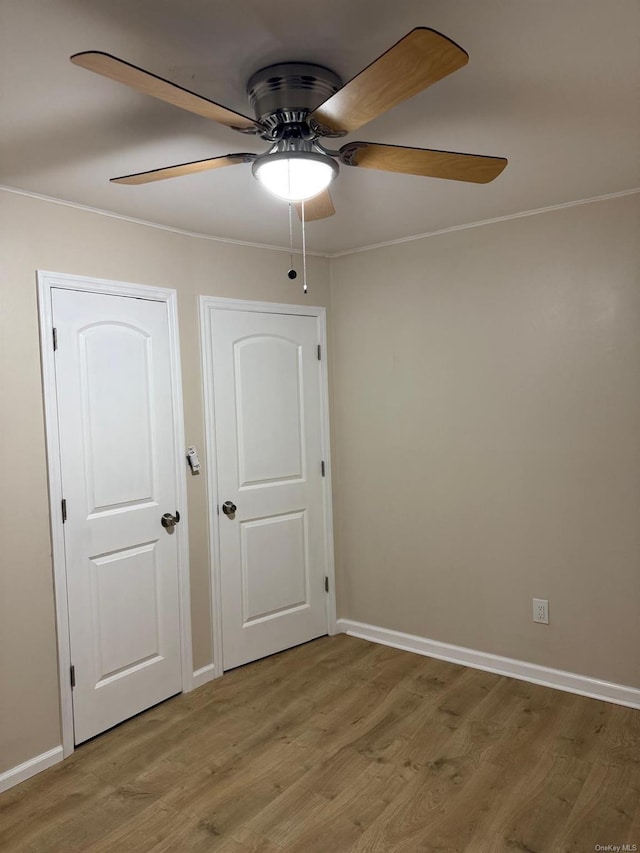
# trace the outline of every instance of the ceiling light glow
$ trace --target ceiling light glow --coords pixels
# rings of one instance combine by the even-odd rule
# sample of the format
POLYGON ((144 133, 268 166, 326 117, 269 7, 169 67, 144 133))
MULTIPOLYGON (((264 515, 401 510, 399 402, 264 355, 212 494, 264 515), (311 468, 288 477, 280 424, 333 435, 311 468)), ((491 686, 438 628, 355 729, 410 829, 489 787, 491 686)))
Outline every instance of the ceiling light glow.
POLYGON ((308 152, 290 152, 263 155, 256 159, 252 167, 253 174, 270 192, 287 201, 302 201, 312 198, 326 189, 338 173, 338 166, 330 156, 308 152))

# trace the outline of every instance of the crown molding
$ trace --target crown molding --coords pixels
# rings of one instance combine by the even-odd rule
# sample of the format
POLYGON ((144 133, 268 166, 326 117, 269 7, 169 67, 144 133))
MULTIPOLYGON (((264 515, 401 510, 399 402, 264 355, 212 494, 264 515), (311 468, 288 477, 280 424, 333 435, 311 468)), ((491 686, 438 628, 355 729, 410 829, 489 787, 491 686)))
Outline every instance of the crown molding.
POLYGON ((532 209, 502 216, 449 227, 406 237, 399 238, 392 240, 363 246, 327 254, 330 259, 337 258, 390 246, 424 239, 444 234, 493 224, 582 205, 609 200, 640 193, 640 187, 588 198, 565 202, 536 209, 532 209))
MULTIPOLYGON (((610 200, 640 193, 640 187, 630 189, 514 213, 502 216, 458 225, 382 242, 334 252, 307 251, 307 255, 333 259, 409 242, 421 240, 454 232, 498 223, 597 202, 610 200)), ((214 236, 198 232, 193 232, 162 224, 136 218, 98 208, 5 185, 0 185, 0 191, 6 192, 72 208, 95 214, 198 239, 258 249, 290 253, 289 247, 258 243, 214 236)), ((293 248, 293 254, 302 254, 301 249, 293 248)))
MULTIPOLYGON (((198 232, 193 232, 166 225, 129 216, 98 208, 5 185, 0 185, 0 191, 6 192, 72 208, 99 215, 139 225, 153 228, 193 238, 251 248, 301 255, 302 249, 281 246, 244 241, 231 238, 218 237, 198 232)), ((306 254, 310 256, 323 257, 329 257, 328 253, 312 251, 307 250, 306 254)))

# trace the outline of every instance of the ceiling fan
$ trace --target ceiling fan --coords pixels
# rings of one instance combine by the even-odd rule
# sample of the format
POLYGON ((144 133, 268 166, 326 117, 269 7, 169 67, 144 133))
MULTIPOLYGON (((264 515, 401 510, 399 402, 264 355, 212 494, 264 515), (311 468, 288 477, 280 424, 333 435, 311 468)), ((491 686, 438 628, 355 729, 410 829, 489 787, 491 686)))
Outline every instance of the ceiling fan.
POLYGON ((348 142, 336 150, 326 147, 323 141, 344 136, 465 65, 469 55, 449 38, 429 28, 416 27, 346 84, 331 70, 319 65, 301 62, 280 63, 258 70, 249 80, 246 93, 257 117, 252 119, 106 53, 94 51, 73 54, 71 62, 181 108, 218 122, 242 133, 257 135, 271 146, 264 154, 234 153, 110 179, 115 183, 135 185, 243 163, 251 163, 254 176, 269 190, 297 206, 299 214, 303 202, 305 220, 326 218, 336 212, 327 188, 342 165, 485 184, 498 176, 508 163, 504 158, 357 141, 348 142))

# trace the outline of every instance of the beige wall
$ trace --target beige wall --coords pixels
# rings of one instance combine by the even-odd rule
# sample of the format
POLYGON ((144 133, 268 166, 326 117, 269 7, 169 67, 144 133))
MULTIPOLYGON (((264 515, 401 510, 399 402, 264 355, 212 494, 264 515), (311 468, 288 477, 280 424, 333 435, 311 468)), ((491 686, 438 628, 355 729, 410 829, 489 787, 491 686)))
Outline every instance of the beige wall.
POLYGON ((344 617, 640 688, 640 196, 634 195, 479 227, 335 259, 332 263, 334 468, 339 612, 344 617), (550 599, 550 626, 532 624, 532 596, 550 599))
MULTIPOLYGON (((332 304, 332 389, 338 613, 348 618, 640 687, 640 259, 640 197, 634 196, 547 213, 334 259, 311 259, 311 304, 332 304), (550 598, 551 624, 547 627, 531 623, 531 597, 550 598)), ((178 288, 187 440, 204 452, 196 295, 200 293, 302 303, 301 290, 286 279, 287 254, 193 238, 0 191, 0 772, 60 744, 57 674, 35 279, 36 268, 178 288)), ((188 477, 195 668, 210 660, 205 478, 188 477)))
MULTIPOLYGON (((283 302, 304 302, 300 285, 287 279, 288 254, 190 237, 35 199, 0 191, 0 492, 3 500, 0 512, 0 773, 61 743, 60 733, 50 539, 39 349, 35 270, 42 269, 174 288, 178 290, 184 390, 186 440, 204 453, 197 295, 205 294, 283 302)), ((194 665, 197 669, 211 661, 205 476, 188 477, 194 665)), ((329 272, 327 259, 310 258, 308 304, 329 305, 329 272)))

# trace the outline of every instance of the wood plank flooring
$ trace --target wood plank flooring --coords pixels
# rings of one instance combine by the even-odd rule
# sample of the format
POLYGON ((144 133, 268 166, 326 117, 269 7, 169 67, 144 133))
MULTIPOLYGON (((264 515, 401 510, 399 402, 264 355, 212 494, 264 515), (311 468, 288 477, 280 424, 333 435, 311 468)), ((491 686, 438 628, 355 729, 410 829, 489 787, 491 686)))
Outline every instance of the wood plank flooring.
POLYGON ((171 699, 78 748, 71 758, 0 796, 0 851, 124 853, 172 851, 231 853, 420 853, 424 851, 547 853, 558 851, 595 851, 597 845, 640 845, 640 712, 341 636, 324 638, 236 670, 192 693, 171 699))

